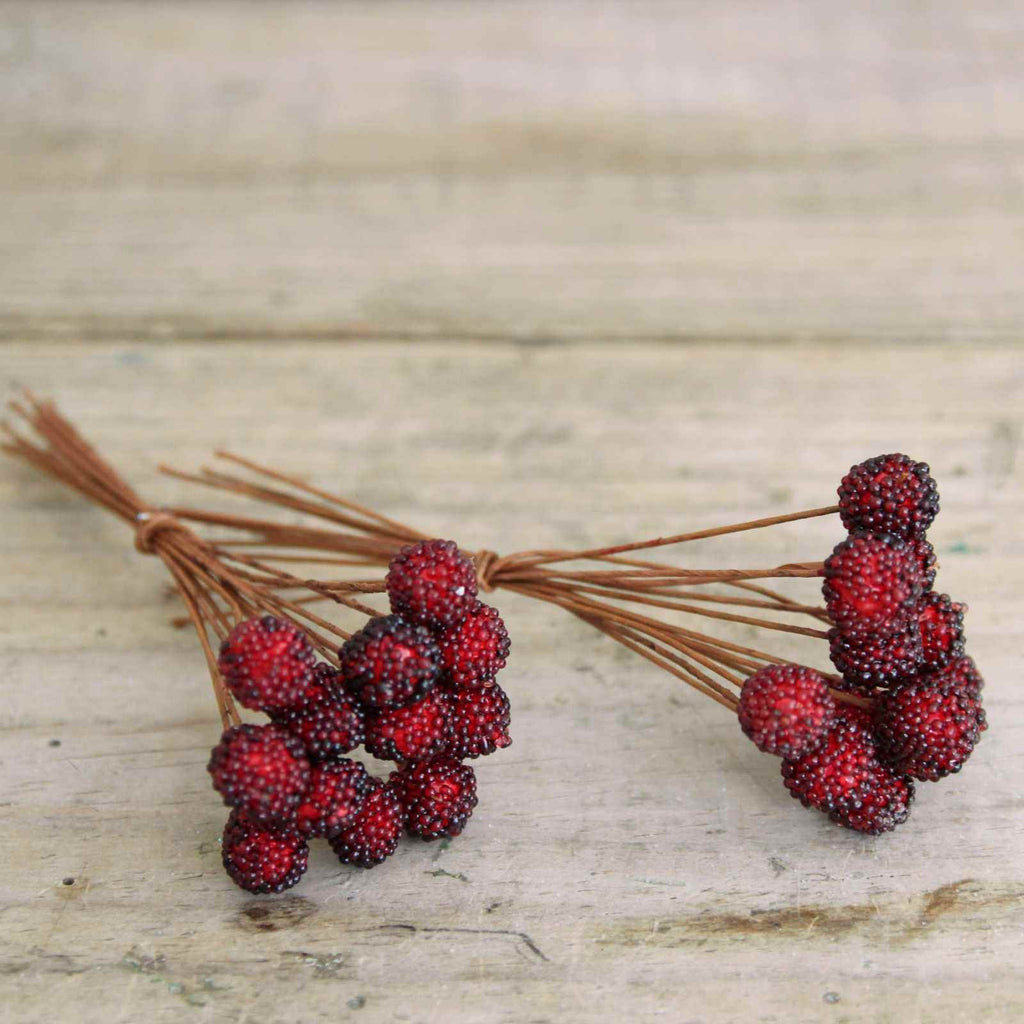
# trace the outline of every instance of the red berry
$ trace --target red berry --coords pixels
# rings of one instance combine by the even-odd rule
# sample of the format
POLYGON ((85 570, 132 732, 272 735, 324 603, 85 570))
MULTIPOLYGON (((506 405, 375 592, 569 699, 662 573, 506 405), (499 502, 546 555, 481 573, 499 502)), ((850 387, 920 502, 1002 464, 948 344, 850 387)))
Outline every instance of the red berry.
POLYGON ((441 633, 439 640, 443 668, 452 682, 461 687, 484 686, 490 683, 505 665, 510 648, 508 632, 497 610, 476 600, 462 622, 441 633))
POLYGON ((906 541, 910 549, 912 559, 920 573, 922 590, 925 594, 932 589, 937 573, 937 558, 933 547, 924 537, 913 537, 906 541))
POLYGON ((364 741, 365 725, 363 711, 349 698, 328 693, 325 697, 304 707, 272 716, 274 721, 288 729, 302 741, 310 761, 316 763, 334 760, 359 746, 364 741))
POLYGON ((511 745, 512 740, 509 734, 510 718, 510 702, 506 693, 496 682, 484 689, 457 689, 451 693, 450 734, 446 755, 457 759, 474 758, 492 753, 497 749, 511 745))
POLYGON ((351 823, 360 810, 365 797, 371 788, 371 780, 362 764, 352 760, 344 758, 335 762, 314 767, 312 771, 310 786, 296 813, 296 828, 308 837, 332 835, 351 823))
POLYGON ((984 681, 973 660, 968 656, 960 656, 952 660, 949 665, 935 674, 927 678, 928 684, 932 686, 954 686, 975 698, 979 697, 984 686, 984 681))
POLYGON ((382 862, 396 850, 405 822, 405 812, 391 786, 382 784, 379 779, 370 779, 371 787, 353 821, 328 839, 332 848, 342 862, 367 868, 371 868, 382 862))
POLYGON ((860 529, 907 538, 923 535, 939 510, 938 493, 928 465, 913 460, 902 454, 889 454, 872 458, 852 467, 838 488, 840 515, 844 525, 850 531, 860 529))
POLYGON ((279 893, 295 885, 307 869, 308 847, 303 837, 293 829, 262 826, 245 817, 236 809, 231 812, 222 837, 222 862, 227 873, 238 886, 252 893, 279 893))
POLYGON ((823 592, 828 612, 835 625, 845 632, 871 632, 889 634, 904 629, 908 625, 915 601, 921 591, 920 572, 904 542, 889 535, 872 535, 861 533, 852 535, 838 544, 824 564, 823 592))
POLYGON ((427 760, 444 752, 450 737, 449 717, 451 700, 448 693, 438 687, 418 701, 400 708, 387 709, 370 715, 368 719, 365 747, 368 752, 378 759, 402 762, 427 760))
POLYGON ((260 824, 290 823, 310 780, 310 765, 301 742, 280 726, 244 724, 224 731, 219 744, 213 748, 208 766, 216 790, 221 794, 226 805, 238 807, 253 821, 260 824))
POLYGON ((315 653, 304 633, 291 622, 269 616, 239 622, 223 642, 218 661, 219 669, 229 690, 246 708, 268 712, 301 704, 312 682, 315 653))
POLYGON ((923 645, 923 663, 926 671, 935 671, 943 668, 955 659, 963 655, 965 642, 963 628, 966 605, 952 602, 948 595, 931 592, 925 596, 919 604, 918 619, 923 645))
POLYGON ((469 612, 477 592, 476 572, 472 562, 461 554, 455 542, 436 539, 424 541, 402 548, 391 561, 386 579, 392 611, 414 622, 436 629, 454 626, 469 612))
POLYGON ((830 656, 833 664, 843 677, 841 689, 868 694, 876 687, 890 686, 900 680, 916 675, 921 665, 923 656, 920 632, 913 620, 907 629, 887 636, 870 633, 847 634, 835 627, 829 631, 830 656))
POLYGON ((421 698, 434 686, 438 678, 440 654, 432 634, 425 627, 409 623, 396 614, 372 619, 346 642, 340 649, 341 673, 346 691, 369 710, 403 706, 421 698))
POLYGON ((407 831, 426 840, 433 840, 443 836, 454 837, 461 833, 477 802, 475 773, 471 767, 463 765, 453 758, 444 757, 433 761, 409 765, 392 774, 390 781, 407 814, 407 831))
POLYGON ((781 769, 784 782, 793 797, 828 814, 833 822, 854 830, 874 835, 891 830, 907 819, 914 794, 914 782, 896 773, 879 760, 871 731, 870 715, 851 708, 844 708, 822 745, 795 761, 784 761, 781 769))
POLYGON ((772 664, 760 668, 743 683, 738 710, 739 722, 744 733, 764 752, 788 758, 798 757, 822 743, 836 715, 836 707, 825 680, 819 673, 805 667, 786 664, 772 664))
POLYGON ((957 686, 955 680, 947 679, 937 685, 932 677, 908 683, 880 697, 875 709, 875 723, 879 750, 884 760, 898 771, 924 781, 935 781, 961 769, 987 725, 980 698, 957 686))

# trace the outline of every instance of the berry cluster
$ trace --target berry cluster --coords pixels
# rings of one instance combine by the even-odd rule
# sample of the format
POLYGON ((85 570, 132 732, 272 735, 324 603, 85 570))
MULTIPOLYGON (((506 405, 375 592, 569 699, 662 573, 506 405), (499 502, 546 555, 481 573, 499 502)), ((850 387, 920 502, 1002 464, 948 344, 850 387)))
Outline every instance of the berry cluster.
POLYGON ((887 831, 906 820, 914 794, 914 781, 934 781, 960 770, 987 725, 980 694, 983 683, 972 660, 964 654, 963 606, 934 591, 935 555, 924 534, 938 511, 938 494, 928 466, 898 453, 873 458, 851 468, 838 489, 840 516, 849 533, 824 563, 824 598, 833 626, 829 633, 830 657, 839 674, 834 696, 824 676, 803 666, 768 664, 745 681, 738 710, 741 727, 761 750, 783 757, 782 777, 792 796, 828 814, 834 822, 871 835, 887 831))
POLYGON ((462 762, 510 745, 510 700, 495 680, 509 653, 509 637, 497 610, 478 601, 475 568, 451 541, 429 540, 402 549, 391 562, 386 583, 393 614, 374 618, 340 647, 338 668, 318 662, 305 634, 293 623, 268 616, 239 623, 223 643, 218 664, 227 688, 244 707, 269 715, 268 724, 244 724, 225 730, 207 765, 215 788, 232 811, 223 834, 222 859, 229 876, 241 887, 253 893, 280 892, 296 884, 307 868, 309 838, 325 837, 342 862, 372 868, 396 851, 402 831, 429 840, 459 835, 477 803, 475 772, 462 762), (362 763, 345 756, 361 745, 375 757, 398 765, 386 780, 370 776, 362 763))

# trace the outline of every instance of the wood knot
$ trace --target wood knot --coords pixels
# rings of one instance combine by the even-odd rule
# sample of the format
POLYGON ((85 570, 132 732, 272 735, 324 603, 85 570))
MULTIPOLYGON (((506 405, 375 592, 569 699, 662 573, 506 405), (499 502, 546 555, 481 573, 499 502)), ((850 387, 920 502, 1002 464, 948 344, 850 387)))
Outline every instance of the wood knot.
POLYGON ((485 592, 491 592, 495 589, 492 581, 504 560, 494 552, 489 550, 481 550, 474 554, 473 558, 479 588, 485 592))
POLYGON ((172 514, 160 511, 143 511, 136 515, 135 547, 141 554, 154 554, 156 550, 155 545, 157 536, 161 533, 171 531, 185 531, 186 527, 172 514))

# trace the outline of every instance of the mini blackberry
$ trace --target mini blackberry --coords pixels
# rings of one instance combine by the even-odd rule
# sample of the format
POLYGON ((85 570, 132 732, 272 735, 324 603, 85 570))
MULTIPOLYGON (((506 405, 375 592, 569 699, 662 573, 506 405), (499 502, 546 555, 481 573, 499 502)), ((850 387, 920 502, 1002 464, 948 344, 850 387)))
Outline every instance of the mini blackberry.
POLYGON ((823 741, 834 720, 836 707, 825 680, 819 673, 805 667, 787 664, 770 664, 759 669, 745 681, 742 688, 738 710, 739 723, 744 733, 764 752, 787 758, 795 758, 811 750, 823 741))
POLYGON ((870 695, 874 688, 890 686, 901 680, 916 675, 922 665, 923 653, 920 632, 913 619, 907 629, 888 636, 873 633, 859 634, 848 634, 835 627, 829 631, 830 656, 833 664, 843 677, 841 689, 870 695))
POLYGON ((226 805, 240 808, 252 822, 260 824, 289 824, 310 782, 310 765, 301 742, 287 730, 273 724, 263 725, 242 724, 224 732, 218 745, 213 748, 208 766, 215 788, 221 795, 226 805))
POLYGON ((852 467, 838 488, 840 516, 847 530, 864 530, 907 538, 923 535, 939 510, 938 493, 928 465, 913 460, 902 454, 889 454, 872 458, 852 467))
POLYGON ((906 543, 892 536, 857 533, 839 543, 824 564, 823 592, 828 613, 834 624, 846 633, 867 632, 890 634, 906 628, 912 615, 914 603, 921 592, 921 577, 919 568, 912 558, 906 543))
POLYGON ((235 626, 221 646, 218 665, 226 685, 243 706, 255 710, 269 712, 301 704, 313 680, 315 653, 303 632, 291 622, 270 616, 243 621, 235 626))
POLYGON ((966 606, 952 601, 948 595, 933 592, 926 595, 919 604, 918 619, 923 646, 923 662, 925 671, 936 671, 943 668, 955 659, 963 655, 965 642, 963 629, 966 606))
POLYGON ((371 780, 362 764, 350 759, 343 758, 338 761, 313 767, 309 788, 296 813, 296 830, 309 837, 333 835, 352 822, 361 809, 364 799, 372 787, 371 780))
POLYGON ((341 673, 346 691, 367 709, 379 709, 403 706, 421 698, 435 685, 439 672, 440 652, 432 634, 425 627, 407 622, 397 614, 371 619, 365 627, 345 642, 340 651, 341 673))
POLYGON ((416 623, 435 629, 449 628, 462 620, 472 607, 477 591, 477 578, 473 563, 461 553, 453 541, 435 539, 424 541, 402 548, 391 561, 386 580, 392 611, 416 623))
POLYGON ((400 762, 427 760, 444 752, 450 738, 449 722, 451 699, 448 693, 437 687, 419 701, 400 708, 388 709, 372 714, 368 717, 365 745, 366 751, 378 759, 400 762))
POLYGON ((363 742, 365 735, 364 715, 361 709, 351 698, 328 693, 325 697, 306 706, 273 716, 274 721, 286 728, 301 740, 312 763, 331 761, 353 750, 363 742))
POLYGON ((492 753, 497 749, 511 745, 512 740, 509 734, 510 718, 510 702, 506 693, 496 682, 484 689, 457 689, 451 692, 450 737, 446 752, 447 756, 458 759, 474 758, 492 753))
POLYGON ((508 632, 496 608, 475 600, 461 623, 442 632, 439 639, 441 651, 442 667, 451 681, 460 687, 487 686, 505 665, 510 648, 508 632))
POLYGON ((874 718, 879 751, 883 759, 898 771, 923 781, 934 781, 960 770, 987 726, 985 713, 979 697, 969 693, 950 680, 935 684, 934 677, 908 683, 881 697, 876 705, 874 718))
POLYGON ((917 566, 920 573, 922 593, 931 592, 937 573, 937 558, 933 547, 924 537, 915 537, 907 540, 913 562, 917 566))
POLYGON ((808 807, 814 807, 828 814, 833 822, 856 831, 874 835, 889 831, 907 819, 914 794, 914 781, 893 771, 879 760, 872 735, 870 718, 865 712, 845 707, 822 744, 797 760, 784 761, 781 769, 784 783, 792 796, 808 807))
POLYGON ((443 836, 454 837, 461 833, 477 802, 475 773, 471 767, 463 765, 453 758, 444 757, 429 762, 411 764, 392 774, 390 781, 407 814, 406 830, 410 833, 429 841, 443 836))
POLYGON ((969 695, 975 698, 979 697, 984 686, 984 681, 975 663, 971 657, 965 655, 953 659, 947 666, 932 676, 928 677, 928 683, 933 686, 953 686, 962 690, 969 695))
POLYGON ((366 868, 371 868, 382 862, 396 850, 405 824, 405 811, 390 785, 384 785, 377 779, 370 779, 371 788, 365 797, 361 808, 354 820, 328 839, 332 848, 342 862, 366 868))
POLYGON ((308 847, 302 835, 292 828, 276 828, 263 826, 253 822, 236 809, 231 812, 222 837, 222 862, 227 873, 239 887, 255 894, 279 893, 295 885, 306 871, 308 860, 308 847))

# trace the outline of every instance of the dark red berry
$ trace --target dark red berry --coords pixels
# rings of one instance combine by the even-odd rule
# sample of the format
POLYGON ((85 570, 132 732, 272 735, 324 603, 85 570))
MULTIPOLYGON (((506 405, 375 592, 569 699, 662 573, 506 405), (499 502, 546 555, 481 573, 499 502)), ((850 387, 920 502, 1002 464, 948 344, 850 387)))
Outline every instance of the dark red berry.
POLYGON ((833 664, 843 677, 841 689, 868 694, 876 687, 886 687, 917 674, 921 666, 923 655, 920 633, 913 619, 907 629, 887 636, 873 633, 858 633, 848 634, 835 627, 829 633, 830 655, 833 664))
POLYGON ((511 745, 512 740, 509 734, 510 718, 510 702, 506 693, 496 682, 484 689, 451 690, 450 735, 446 755, 457 759, 474 758, 492 753, 497 749, 511 745))
POLYGON ((458 687, 487 686, 505 665, 510 648, 508 632, 497 610, 476 600, 462 622, 441 633, 439 640, 443 668, 450 680, 458 687))
POLYGON ((376 779, 371 779, 371 788, 364 800, 361 808, 352 822, 330 837, 330 845, 342 862, 370 869, 383 861, 396 850, 405 822, 405 811, 390 785, 385 785, 376 779))
POLYGON ((437 687, 419 701, 403 707, 373 713, 368 717, 365 747, 368 752, 379 759, 402 762, 427 760, 444 752, 450 737, 449 719, 451 698, 447 692, 437 687))
POLYGON ((218 745, 213 748, 208 766, 216 790, 221 794, 226 805, 240 808, 250 820, 261 824, 290 823, 310 781, 310 765, 301 742, 288 731, 276 725, 243 724, 225 731, 218 745))
POLYGON ((927 678, 928 684, 932 686, 944 686, 949 685, 957 687, 975 698, 979 697, 984 686, 984 681, 973 660, 968 656, 961 656, 952 660, 949 665, 935 674, 927 678))
POLYGON ((795 758, 811 750, 823 741, 834 720, 836 707, 825 680, 818 672, 805 667, 787 664, 773 664, 762 667, 743 683, 738 710, 739 722, 744 733, 764 752, 788 758, 795 758))
POLYGON ((908 817, 914 794, 914 781, 896 773, 879 760, 872 735, 870 717, 867 713, 845 707, 822 744, 797 760, 783 762, 781 771, 786 789, 806 806, 816 808, 828 814, 833 822, 856 831, 876 835, 893 829, 908 817))
POLYGON ((961 769, 987 725, 980 698, 957 686, 955 681, 948 679, 936 685, 934 676, 905 684, 879 698, 874 717, 879 751, 883 759, 898 771, 924 781, 935 781, 961 769))
POLYGON ((889 454, 872 458, 852 467, 838 488, 840 517, 848 530, 866 530, 877 533, 886 533, 905 538, 923 535, 939 510, 938 493, 928 465, 913 460, 902 454, 889 454))
POLYGON ((372 787, 371 780, 362 764, 345 758, 338 761, 313 767, 310 786, 296 813, 296 829, 308 837, 333 835, 352 822, 361 809, 364 799, 372 787))
POLYGON ((303 836, 293 829, 263 826, 253 822, 236 809, 231 812, 222 837, 222 862, 227 873, 238 886, 250 892, 260 894, 281 892, 295 885, 307 869, 308 847, 303 836))
POLYGON ((890 634, 906 628, 910 620, 914 604, 921 591, 920 571, 904 542, 890 535, 872 535, 861 533, 852 535, 838 544, 824 564, 823 592, 828 612, 834 624, 846 633, 863 632, 890 634))
POLYGON ((290 622, 270 616, 240 622, 223 642, 218 661, 219 669, 229 690, 246 708, 268 712, 291 707, 301 703, 313 681, 315 654, 305 634, 290 622))
POLYGON ((933 547, 924 537, 914 537, 906 541, 910 549, 912 558, 920 573, 922 592, 926 593, 932 589, 937 573, 937 558, 933 547))
POLYGON ((407 622, 398 615, 374 618, 342 646, 340 651, 341 673, 346 691, 369 710, 402 706, 423 697, 437 683, 440 655, 434 636, 425 627, 407 622))
POLYGON ((330 693, 322 699, 298 709, 273 716, 275 721, 293 733, 302 741, 310 761, 317 763, 333 760, 353 750, 363 742, 365 734, 364 714, 360 707, 349 697, 330 693))
POLYGON ((436 539, 424 541, 402 548, 391 561, 386 579, 392 611, 412 621, 435 629, 451 627, 461 621, 471 608, 477 592, 477 578, 473 563, 461 553, 454 542, 436 539))
POLYGON ((400 770, 392 773, 390 782, 407 814, 407 831, 428 841, 444 836, 453 837, 461 833, 477 802, 475 773, 471 767, 462 764, 452 758, 445 757, 428 762, 408 765, 400 770))
POLYGON ((943 668, 955 659, 963 655, 965 642, 963 629, 966 606, 952 601, 948 595, 931 592, 921 600, 918 610, 918 620, 923 646, 923 663, 926 671, 935 671, 943 668))

